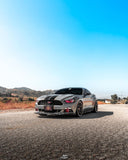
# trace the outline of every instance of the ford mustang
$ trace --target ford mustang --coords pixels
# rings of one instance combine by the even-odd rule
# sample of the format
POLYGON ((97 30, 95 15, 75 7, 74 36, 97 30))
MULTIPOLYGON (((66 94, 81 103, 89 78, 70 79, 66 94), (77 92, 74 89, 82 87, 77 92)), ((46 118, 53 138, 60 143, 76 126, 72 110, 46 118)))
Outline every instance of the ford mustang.
POLYGON ((97 99, 96 101, 96 96, 86 89, 84 88, 65 88, 57 91, 53 94, 48 95, 44 95, 38 98, 36 102, 35 109, 37 114, 50 115, 61 115, 72 114, 78 116, 76 117, 81 117, 84 113, 89 112, 97 112, 98 108, 97 99))

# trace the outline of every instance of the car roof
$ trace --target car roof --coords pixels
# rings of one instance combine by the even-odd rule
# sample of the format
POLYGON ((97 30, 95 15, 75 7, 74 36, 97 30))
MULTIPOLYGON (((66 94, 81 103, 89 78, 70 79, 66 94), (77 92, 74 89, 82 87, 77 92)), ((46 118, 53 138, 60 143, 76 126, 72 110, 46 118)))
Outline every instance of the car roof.
POLYGON ((86 89, 82 87, 65 87, 67 88, 62 88, 58 90, 65 89, 70 89, 68 88, 75 89, 86 89))

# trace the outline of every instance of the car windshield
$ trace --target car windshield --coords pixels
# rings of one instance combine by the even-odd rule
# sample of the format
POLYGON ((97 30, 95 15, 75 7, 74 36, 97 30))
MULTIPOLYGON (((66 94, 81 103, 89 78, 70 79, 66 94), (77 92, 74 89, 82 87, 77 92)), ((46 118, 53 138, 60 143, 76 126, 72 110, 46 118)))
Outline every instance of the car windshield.
POLYGON ((55 92, 55 94, 69 94, 82 95, 82 88, 64 88, 66 89, 62 89, 55 92))

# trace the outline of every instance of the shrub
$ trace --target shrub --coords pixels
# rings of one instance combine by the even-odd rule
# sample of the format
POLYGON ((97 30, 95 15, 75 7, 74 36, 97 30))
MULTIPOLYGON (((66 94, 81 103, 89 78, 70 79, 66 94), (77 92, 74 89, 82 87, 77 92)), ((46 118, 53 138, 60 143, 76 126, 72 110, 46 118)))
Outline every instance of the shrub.
POLYGON ((18 99, 18 102, 22 102, 23 100, 22 96, 21 98, 20 96, 18 99))
POLYGON ((28 98, 28 101, 35 101, 34 98, 28 98))
POLYGON ((4 103, 6 103, 10 101, 11 100, 7 98, 3 98, 2 101, 4 103))
POLYGON ((124 104, 128 104, 128 100, 124 102, 126 103, 124 104))
POLYGON ((117 100, 113 100, 112 99, 111 104, 116 104, 117 102, 117 100))

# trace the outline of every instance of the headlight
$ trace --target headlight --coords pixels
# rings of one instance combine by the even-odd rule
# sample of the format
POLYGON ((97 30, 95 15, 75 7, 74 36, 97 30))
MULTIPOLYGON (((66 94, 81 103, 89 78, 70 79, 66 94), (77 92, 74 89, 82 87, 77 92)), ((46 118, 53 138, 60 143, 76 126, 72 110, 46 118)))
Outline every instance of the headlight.
POLYGON ((73 99, 66 99, 65 102, 68 103, 74 103, 76 101, 73 99))
POLYGON ((36 103, 36 104, 41 100, 39 100, 37 98, 36 103))

